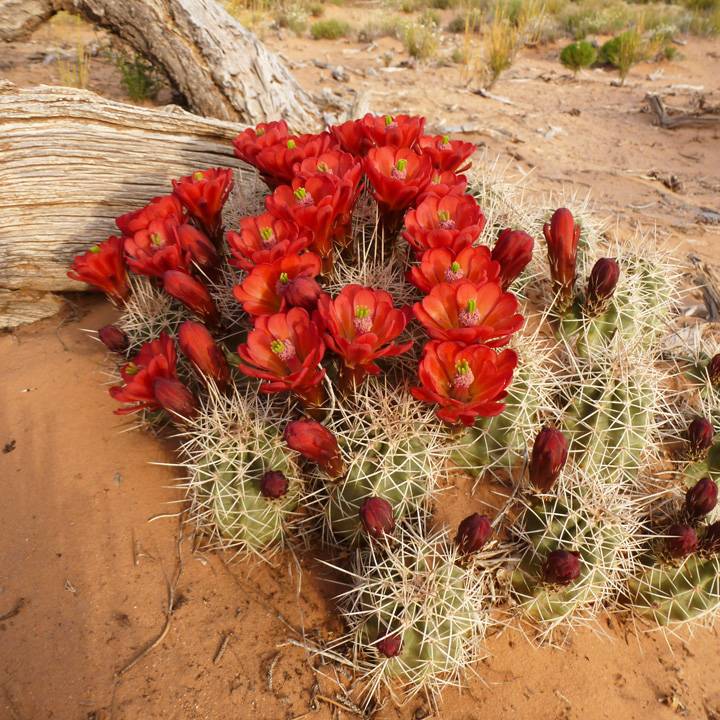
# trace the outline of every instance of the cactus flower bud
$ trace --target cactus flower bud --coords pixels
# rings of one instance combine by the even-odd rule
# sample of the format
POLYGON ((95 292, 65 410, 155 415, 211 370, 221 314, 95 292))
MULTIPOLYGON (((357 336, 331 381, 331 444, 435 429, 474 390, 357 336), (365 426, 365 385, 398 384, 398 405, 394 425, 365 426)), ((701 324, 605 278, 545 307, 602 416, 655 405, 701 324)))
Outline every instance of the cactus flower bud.
POLYGON ((332 478, 340 477, 344 472, 344 468, 337 441, 333 434, 317 421, 311 420, 299 420, 288 423, 284 432, 284 439, 288 446, 308 459, 313 461, 320 467, 332 478))
POLYGON ((688 427, 687 434, 687 455, 690 460, 697 460, 703 458, 713 443, 714 433, 714 428, 710 421, 703 417, 697 416, 692 421, 688 427))
POLYGON ((585 300, 585 308, 588 314, 592 316, 599 314, 604 311, 613 295, 620 276, 620 268, 617 260, 610 258, 601 258, 593 265, 588 282, 585 300))
POLYGON ((359 512, 360 519, 367 533, 374 538, 378 538, 387 533, 391 533, 395 527, 395 523, 392 507, 388 501, 379 497, 369 497, 363 502, 359 512))
POLYGON ((701 542, 701 547, 705 552, 714 553, 720 552, 720 521, 716 521, 706 527, 701 542))
POLYGON ((179 344, 182 351, 202 375, 213 379, 221 389, 225 387, 230 377, 230 370, 225 357, 208 330, 203 324, 191 321, 185 321, 180 325, 178 335, 179 344))
POLYGON ((713 356, 709 361, 707 367, 707 372, 712 385, 717 388, 720 387, 720 353, 713 356))
POLYGON ((553 427, 544 427, 537 436, 534 443, 529 468, 529 479, 532 485, 541 492, 549 492, 557 480, 567 460, 568 454, 568 442, 563 433, 553 427))
POLYGON ((500 263, 500 278, 502 289, 506 290, 510 285, 520 274, 532 259, 534 244, 533 238, 525 232, 508 228, 500 232, 491 255, 492 260, 500 263))
POLYGON ((185 419, 190 419, 194 417, 197 410, 195 398, 185 385, 184 385, 177 379, 160 377, 155 380, 153 384, 153 391, 156 401, 169 413, 176 418, 185 419))
POLYGON ((561 585, 568 585, 578 578, 580 574, 580 557, 579 553, 558 549, 549 553, 547 557, 544 569, 544 579, 547 583, 561 585))
POLYGON ((288 489, 288 480, 282 472, 278 471, 266 471, 262 477, 260 489, 263 496, 272 499, 277 499, 285 495, 288 489))
POLYGON ((577 248, 580 236, 580 227, 575 224, 572 213, 567 208, 560 208, 553 214, 550 223, 544 224, 543 231, 546 239, 549 264, 555 292, 557 293, 559 310, 563 311, 571 303, 573 298, 576 269, 577 248))
POLYGON ((715 508, 718 498, 718 488, 716 482, 709 477, 705 477, 700 480, 692 487, 686 493, 685 507, 688 515, 691 519, 698 519, 707 515, 715 508))
POLYGON ((375 644, 378 651, 386 657, 391 658, 400 654, 402 645, 402 639, 399 634, 395 634, 384 637, 375 644))
POLYGON ((123 353, 128 349, 129 345, 128 335, 115 325, 106 325, 98 330, 98 336, 102 343, 112 352, 119 353, 123 353))
POLYGON ((207 289, 202 283, 187 273, 176 270, 168 270, 163 275, 163 287, 166 292, 179 301, 205 321, 214 324, 218 316, 216 306, 207 289))
POLYGON ((461 554, 465 555, 480 551, 488 540, 492 533, 492 529, 490 520, 487 516, 474 513, 464 519, 459 525, 455 540, 461 554))
POLYGON ((679 559, 687 556, 695 552, 698 546, 698 538, 696 532, 693 528, 686 525, 678 524, 674 524, 667 529, 666 549, 671 556, 679 559))

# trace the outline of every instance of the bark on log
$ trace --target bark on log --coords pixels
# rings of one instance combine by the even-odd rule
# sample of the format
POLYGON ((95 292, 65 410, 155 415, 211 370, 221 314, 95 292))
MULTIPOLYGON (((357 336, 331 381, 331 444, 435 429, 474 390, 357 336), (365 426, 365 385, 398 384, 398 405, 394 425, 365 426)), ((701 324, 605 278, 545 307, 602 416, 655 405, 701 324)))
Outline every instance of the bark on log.
POLYGON ((234 157, 231 140, 243 127, 229 122, 198 117, 172 106, 160 109, 148 109, 107 100, 87 91, 43 86, 23 91, 7 82, 0 86, 0 288, 59 291, 87 289, 84 285, 67 279, 66 270, 74 255, 117 231, 113 218, 146 203, 152 197, 170 192, 170 179, 188 174, 195 169, 219 166, 238 168, 237 180, 254 178, 255 172, 234 157))
POLYGON ((295 129, 311 131, 319 128, 322 116, 311 97, 303 91, 277 56, 266 49, 256 36, 242 26, 214 0, 0 0, 0 40, 20 40, 57 11, 64 10, 78 14, 115 34, 164 71, 170 81, 187 100, 192 110, 202 115, 251 124, 284 117, 295 129))

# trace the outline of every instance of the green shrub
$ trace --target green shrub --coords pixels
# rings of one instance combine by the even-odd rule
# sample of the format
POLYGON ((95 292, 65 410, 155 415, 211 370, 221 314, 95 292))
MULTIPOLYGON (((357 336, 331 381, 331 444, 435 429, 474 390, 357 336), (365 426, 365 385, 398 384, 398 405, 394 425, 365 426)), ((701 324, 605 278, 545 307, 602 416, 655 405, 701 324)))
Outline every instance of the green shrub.
POLYGON ((316 22, 311 26, 310 31, 313 39, 328 39, 332 40, 347 36, 351 30, 350 25, 346 22, 335 19, 328 19, 316 22))
POLYGON ((131 100, 139 102, 155 97, 160 87, 160 79, 157 69, 149 62, 137 54, 131 58, 121 53, 113 55, 113 62, 120 71, 121 75, 121 82, 131 100))
POLYGON ((431 58, 436 54, 438 47, 437 26, 433 23, 425 23, 420 21, 410 23, 405 26, 402 39, 406 50, 410 56, 420 60, 425 60, 431 58))
POLYGON ((591 66, 595 61, 597 57, 597 52, 595 48, 592 44, 584 40, 567 45, 560 53, 560 59, 562 64, 577 73, 580 69, 591 66))
POLYGON ((601 64, 610 65, 617 69, 623 84, 631 67, 645 58, 645 44, 639 31, 633 28, 624 32, 608 41, 601 47, 598 59, 601 64))

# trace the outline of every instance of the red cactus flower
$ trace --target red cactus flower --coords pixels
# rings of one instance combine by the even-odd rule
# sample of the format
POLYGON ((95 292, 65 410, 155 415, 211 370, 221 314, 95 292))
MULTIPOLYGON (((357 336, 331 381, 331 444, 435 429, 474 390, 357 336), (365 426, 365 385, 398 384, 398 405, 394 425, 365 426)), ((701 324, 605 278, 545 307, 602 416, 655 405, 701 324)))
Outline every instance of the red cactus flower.
POLYGON ((553 215, 550 222, 544 225, 543 230, 547 244, 547 250, 551 275, 558 298, 559 309, 562 310, 572 303, 576 273, 577 248, 580 236, 580 226, 576 225, 572 214, 567 208, 559 208, 553 215))
POLYGON ((260 491, 263 496, 270 499, 277 499, 284 496, 288 492, 289 483, 284 473, 277 471, 267 471, 262 475, 260 486, 260 491))
POLYGON ((375 374, 381 372, 375 361, 382 357, 397 356, 407 351, 413 342, 392 343, 404 330, 408 319, 406 313, 394 307, 389 293, 352 284, 344 287, 334 300, 324 293, 318 300, 316 316, 325 332, 324 338, 328 347, 343 358, 345 366, 349 369, 356 382, 360 381, 366 373, 375 374))
POLYGON ((557 429, 550 427, 544 427, 535 439, 529 466, 529 479, 531 484, 541 492, 545 493, 549 492, 559 477, 561 472, 567 461, 569 446, 565 435, 557 429))
POLYGON ((450 424, 462 423, 468 426, 474 424, 478 417, 491 417, 500 414, 505 407, 502 402, 517 363, 517 356, 514 351, 506 349, 499 353, 483 345, 464 346, 458 343, 433 341, 426 344, 418 370, 420 386, 411 389, 413 396, 422 401, 439 405, 436 416, 450 424))
POLYGON ((173 181, 173 192, 206 233, 215 243, 219 243, 222 238, 222 210, 233 187, 233 171, 228 168, 212 168, 201 171, 197 171, 192 174, 173 181))
POLYGON ((473 513, 467 517, 459 524, 457 533, 455 539, 455 543, 458 547, 460 554, 467 555, 480 551, 485 545, 489 539, 492 533, 492 526, 489 518, 485 515, 481 515, 478 513, 473 513))
POLYGON ((534 243, 533 238, 525 232, 508 228, 500 232, 492 252, 492 259, 500 264, 501 287, 506 290, 525 268, 532 258, 534 243))
POLYGON ((524 320, 518 312, 518 300, 512 293, 504 292, 496 282, 489 282, 479 285, 465 280, 455 284, 443 283, 436 285, 422 301, 415 304, 413 309, 415 316, 432 338, 440 340, 452 340, 469 344, 482 343, 492 347, 498 347, 506 344, 512 334, 521 328, 524 320))
POLYGON ((421 155, 406 147, 385 146, 371 149, 365 159, 364 168, 372 187, 374 196, 384 213, 390 213, 402 211, 412 204, 429 183, 432 172, 432 165, 429 157, 421 155))
POLYGON ((419 255, 429 248, 444 247, 449 248, 457 253, 465 247, 471 246, 481 233, 485 224, 485 218, 476 200, 471 195, 447 195, 443 197, 429 196, 416 207, 408 211, 405 216, 405 229, 403 236, 419 255))
POLYGON ((490 251, 485 245, 477 247, 466 247, 457 254, 448 248, 436 248, 424 251, 419 265, 413 267, 408 274, 408 280, 423 293, 429 293, 433 287, 442 283, 457 283, 464 280, 480 285, 486 282, 497 282, 501 267, 491 259, 490 251))
POLYGON ((131 361, 120 368, 120 374, 124 384, 110 388, 110 394, 116 401, 131 405, 115 410, 115 414, 126 414, 136 412, 143 409, 156 410, 160 408, 160 404, 155 396, 154 383, 158 378, 176 379, 176 352, 172 338, 163 332, 158 339, 145 343, 135 357, 131 361))
POLYGON ((249 128, 240 133, 233 141, 234 150, 236 157, 256 167, 256 157, 264 149, 286 140, 290 134, 285 120, 261 123, 254 128, 249 128))
POLYGON ((290 182, 295 176, 295 168, 307 158, 317 157, 327 152, 336 145, 334 137, 328 132, 323 132, 318 134, 292 135, 285 138, 274 145, 266 147, 259 152, 255 159, 255 164, 264 175, 268 176, 277 184, 283 182, 290 182))
POLYGON ((575 581, 580 575, 581 571, 580 553, 558 549, 549 553, 546 559, 544 570, 544 579, 547 583, 559 585, 568 585, 575 581))
POLYGON ((162 277, 164 290, 170 295, 182 303, 190 310, 206 322, 214 325, 218 319, 218 314, 216 306, 205 285, 185 272, 174 270, 167 270, 162 277))
POLYGON ((127 334, 122 330, 113 324, 104 326, 98 330, 98 337, 108 350, 117 353, 123 353, 129 348, 129 340, 127 334))
POLYGON ((293 222, 277 218, 268 212, 240 219, 240 232, 228 232, 226 236, 232 257, 229 261, 230 264, 243 270, 250 271, 257 265, 274 262, 288 255, 295 255, 306 249, 312 237, 308 235, 301 235, 298 226, 293 222))
POLYGON ((392 533, 395 528, 395 521, 391 504, 383 498, 379 497, 369 497, 363 501, 359 511, 360 519, 366 532, 373 538, 379 538, 388 533, 392 533))
POLYGON ((361 172, 362 162, 356 158, 352 154, 338 150, 330 150, 317 156, 308 157, 296 165, 293 177, 298 177, 305 180, 314 175, 321 173, 328 173, 336 176, 341 179, 350 174, 350 173, 361 172))
POLYGON ((221 389, 226 386, 230 378, 229 366, 222 351, 215 341, 211 334, 203 324, 192 321, 185 321, 179 326, 178 339, 181 350, 203 376, 212 378, 221 389))
MULTIPOLYGON (((276 216, 296 223, 305 232, 311 236, 310 248, 322 258, 330 257, 333 249, 333 240, 344 238, 349 217, 357 189, 351 182, 327 173, 320 173, 310 177, 306 182, 296 177, 291 186, 283 185, 276 188, 272 195, 266 198, 266 206, 269 212, 276 216)), ((356 178, 358 182, 360 178, 358 173, 356 178)))
POLYGON ((698 537, 696 531, 690 526, 679 524, 674 524, 667 529, 666 534, 665 547, 670 556, 677 559, 681 559, 695 552, 698 547, 698 537))
POLYGON ((431 158, 434 168, 442 172, 448 172, 459 173, 465 171, 471 167, 472 163, 467 161, 477 149, 476 144, 457 140, 451 141, 447 135, 439 136, 423 136, 419 138, 418 145, 422 153, 427 155, 431 158))
POLYGON ((289 447, 314 462, 320 467, 332 478, 340 477, 344 472, 344 467, 336 437, 326 428, 317 421, 304 419, 290 422, 286 427, 284 433, 285 441, 289 447))
POLYGON ((314 307, 321 290, 315 279, 320 272, 321 266, 320 258, 313 253, 305 253, 301 255, 290 255, 271 263, 256 266, 243 281, 240 285, 233 288, 233 294, 246 312, 254 316, 274 314, 295 305, 310 309, 314 307))
POLYGON ((304 308, 291 308, 288 312, 260 316, 255 319, 254 329, 248 334, 246 344, 240 345, 237 350, 240 360, 238 367, 245 374, 265 380, 259 387, 264 392, 293 391, 310 405, 318 406, 322 404, 322 390, 320 385, 325 373, 319 366, 326 349, 319 330, 304 308))
POLYGON ((178 198, 173 195, 154 197, 145 207, 125 214, 115 219, 116 225, 124 236, 130 236, 141 230, 147 229, 148 225, 153 221, 174 217, 181 223, 185 215, 184 209, 178 198))
POLYGON ((357 157, 364 156, 373 145, 372 141, 366 134, 362 119, 350 120, 338 125, 330 126, 330 130, 337 142, 344 151, 357 157))
POLYGON ((86 252, 75 257, 67 276, 71 279, 89 284, 102 290, 116 303, 122 303, 129 293, 129 288, 123 252, 123 239, 112 235, 106 240, 92 247, 86 252))
POLYGON ((191 419, 197 414, 197 402, 191 391, 181 382, 175 378, 157 377, 153 383, 153 392, 157 403, 176 420, 184 420, 191 419))
POLYGON ((177 230, 177 219, 173 216, 164 219, 152 220, 145 229, 139 230, 130 237, 126 237, 124 241, 124 250, 128 265, 135 273, 155 277, 161 277, 168 270, 179 270, 188 271, 191 260, 190 252, 183 249, 180 245, 177 230))
POLYGON ((375 115, 368 113, 362 119, 362 123, 365 134, 370 141, 378 147, 393 146, 400 148, 413 148, 417 143, 424 130, 425 118, 420 116, 396 115, 375 115))
POLYGON ((458 175, 450 171, 438 172, 436 171, 432 174, 430 182, 422 193, 418 197, 415 204, 417 205, 424 201, 427 197, 432 196, 443 197, 447 195, 462 195, 466 194, 467 186, 467 179, 465 175, 458 175))

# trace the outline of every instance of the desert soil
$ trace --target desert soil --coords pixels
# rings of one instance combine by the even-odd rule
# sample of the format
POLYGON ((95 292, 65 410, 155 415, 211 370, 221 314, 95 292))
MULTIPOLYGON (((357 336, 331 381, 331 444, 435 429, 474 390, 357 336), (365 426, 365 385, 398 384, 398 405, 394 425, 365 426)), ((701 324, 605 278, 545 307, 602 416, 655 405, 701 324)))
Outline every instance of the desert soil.
MULTIPOLYGON (((178 531, 182 494, 175 486, 172 444, 135 431, 116 416, 106 390, 106 353, 85 333, 112 320, 113 311, 97 299, 73 297, 62 315, 0 337, 0 481, 2 489, 0 512, 0 716, 1 720, 175 718, 191 719, 256 718, 260 720, 353 717, 334 703, 343 701, 332 681, 334 670, 295 645, 341 632, 332 604, 332 578, 309 554, 297 569, 287 558, 276 566, 236 562, 192 548, 191 537, 178 531), (175 607, 167 624, 168 592, 175 607)), ((718 95, 720 42, 690 37, 677 63, 636 66, 624 88, 611 87, 612 74, 592 70, 573 80, 557 62, 557 47, 526 49, 491 92, 509 102, 472 95, 459 67, 398 67, 403 57, 399 42, 384 37, 373 48, 351 41, 311 41, 268 33, 266 41, 293 64, 299 81, 314 93, 326 88, 348 102, 364 91, 371 110, 423 112, 437 128, 464 127, 519 175, 528 174, 528 191, 542 195, 562 189, 590 192, 598 210, 620 232, 632 232, 637 223, 656 227, 661 238, 713 261, 720 261, 720 226, 698 222, 701 208, 719 211, 720 147, 717 130, 659 130, 642 111, 645 92, 662 92, 671 104, 689 100, 689 85, 718 95), (348 82, 331 79, 331 69, 343 65, 348 82), (391 72, 384 70, 383 53, 392 51, 391 72)), ((688 717, 709 720, 720 718, 720 645, 715 630, 698 630, 692 637, 638 636, 615 620, 607 619, 570 637, 562 649, 532 646, 516 629, 488 639, 489 656, 463 691, 448 690, 436 718, 463 720, 483 716, 521 720, 688 717)), ((76 26, 39 30, 30 41, 4 46, 0 75, 21 85, 58 82, 56 62, 42 63, 48 51, 100 33, 76 26)), ((124 99, 116 69, 100 56, 93 60, 90 89, 124 99)), ((385 707, 375 716, 387 720, 430 717, 425 702, 416 699, 400 710, 385 707)), ((462 484, 452 490, 453 507, 479 505, 462 484)), ((343 8, 351 21, 367 11, 343 8)))

